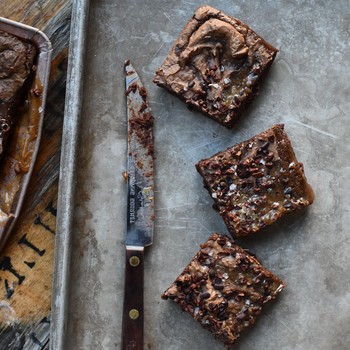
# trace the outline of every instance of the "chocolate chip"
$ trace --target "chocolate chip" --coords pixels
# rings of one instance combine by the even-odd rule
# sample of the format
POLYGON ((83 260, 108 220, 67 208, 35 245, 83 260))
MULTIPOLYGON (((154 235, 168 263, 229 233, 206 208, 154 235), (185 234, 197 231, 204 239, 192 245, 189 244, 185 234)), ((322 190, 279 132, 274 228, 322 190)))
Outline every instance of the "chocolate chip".
POLYGON ((216 275, 216 273, 214 269, 211 269, 210 268, 209 273, 210 278, 214 278, 216 275))
POLYGON ((219 290, 223 290, 224 287, 222 279, 216 278, 215 277, 214 283, 213 285, 215 289, 219 290))
POLYGON ((225 181, 221 181, 220 184, 221 188, 227 187, 227 183, 225 181))
POLYGON ((180 287, 184 284, 181 280, 177 280, 175 283, 177 287, 180 287))
POLYGON ((200 295, 199 295, 201 300, 207 299, 210 298, 210 293, 208 292, 202 292, 204 293, 200 293, 200 295))
POLYGON ((239 313, 238 315, 237 313, 236 319, 239 320, 244 320, 245 319, 247 315, 244 313, 239 313))
POLYGON ((220 304, 219 308, 219 312, 222 313, 224 313, 226 311, 228 304, 227 303, 225 304, 220 304))
POLYGON ((192 81, 188 83, 188 87, 191 88, 195 85, 195 81, 193 79, 192 81))
POLYGON ((226 240, 223 238, 219 238, 217 241, 217 242, 220 246, 224 246, 226 244, 226 240))
POLYGON ((239 177, 243 179, 246 178, 248 178, 250 175, 250 173, 248 169, 241 163, 237 166, 236 172, 239 177))
POLYGON ((263 293, 264 296, 267 297, 271 294, 271 292, 269 288, 267 286, 263 293))
POLYGON ((226 313, 227 312, 222 312, 224 313, 219 313, 218 318, 219 321, 224 321, 228 319, 228 317, 226 313))
POLYGON ((180 45, 176 45, 175 49, 175 53, 178 55, 180 55, 180 54, 182 50, 181 46, 180 45))

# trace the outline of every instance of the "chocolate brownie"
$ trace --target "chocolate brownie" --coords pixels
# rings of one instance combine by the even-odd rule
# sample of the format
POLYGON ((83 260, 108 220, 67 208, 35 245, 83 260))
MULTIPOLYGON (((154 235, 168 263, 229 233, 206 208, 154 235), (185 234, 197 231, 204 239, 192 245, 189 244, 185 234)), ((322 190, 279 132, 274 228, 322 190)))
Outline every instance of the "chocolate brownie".
POLYGON ((34 60, 36 53, 36 49, 34 45, 28 42, 24 41, 13 35, 2 31, 0 31, 0 158, 2 154, 17 114, 20 103, 21 105, 22 96, 25 84, 33 69, 34 60))
POLYGON ((207 159, 201 160, 196 165, 197 169, 204 179, 204 185, 208 190, 214 200, 219 211, 229 231, 235 239, 258 231, 262 228, 273 223, 285 214, 312 204, 314 199, 313 192, 305 177, 302 163, 298 162, 283 125, 276 125, 268 130, 246 141, 236 145, 207 159))
POLYGON ((185 101, 188 105, 193 106, 228 128, 232 128, 235 121, 243 109, 246 108, 258 91, 260 82, 273 61, 278 50, 268 43, 245 24, 239 20, 228 16, 209 6, 203 6, 198 9, 183 30, 165 61, 157 71, 154 81, 158 85, 167 89, 185 101))
POLYGON ((240 335, 242 331, 256 322, 257 317, 261 312, 263 305, 275 298, 285 286, 283 282, 260 264, 258 260, 225 236, 214 233, 206 243, 202 244, 199 251, 171 286, 163 293, 162 298, 171 299, 180 305, 183 310, 187 312, 205 328, 209 331, 228 348, 233 344, 240 335))

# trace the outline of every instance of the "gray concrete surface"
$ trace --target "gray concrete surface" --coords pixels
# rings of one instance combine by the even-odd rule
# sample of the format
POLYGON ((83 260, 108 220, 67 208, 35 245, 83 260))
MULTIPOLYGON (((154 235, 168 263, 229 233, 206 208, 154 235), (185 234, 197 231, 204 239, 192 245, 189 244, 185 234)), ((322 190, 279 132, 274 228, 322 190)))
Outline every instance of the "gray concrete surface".
POLYGON ((121 174, 126 164, 126 122, 123 71, 123 59, 130 58, 140 74, 148 91, 155 121, 157 197, 156 201, 157 215, 154 245, 147 250, 145 277, 145 349, 162 350, 196 350, 223 349, 222 345, 173 303, 161 300, 160 295, 166 289, 213 231, 228 233, 222 221, 212 209, 212 200, 202 186, 202 181, 194 166, 196 162, 268 128, 276 123, 284 123, 298 157, 304 164, 307 177, 315 191, 316 199, 313 206, 276 224, 257 237, 240 241, 241 246, 252 249, 264 265, 286 281, 287 287, 273 305, 267 307, 254 328, 242 336, 234 349, 303 350, 345 350, 350 348, 350 303, 349 176, 350 88, 349 1, 207 1, 211 5, 242 20, 280 50, 258 97, 233 130, 228 130, 198 113, 189 111, 183 103, 152 83, 155 70, 163 61, 181 30, 201 1, 133 1, 91 0, 86 79, 79 157, 71 277, 72 287, 69 298, 68 349, 120 349, 124 254, 123 241, 126 226, 125 185, 121 174))

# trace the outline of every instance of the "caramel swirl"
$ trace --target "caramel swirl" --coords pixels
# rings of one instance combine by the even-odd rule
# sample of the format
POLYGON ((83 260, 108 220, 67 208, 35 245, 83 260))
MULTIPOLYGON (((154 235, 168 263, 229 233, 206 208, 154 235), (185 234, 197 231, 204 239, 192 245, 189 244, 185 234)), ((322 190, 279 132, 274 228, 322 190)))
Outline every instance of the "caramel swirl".
POLYGON ((218 58, 220 57, 220 52, 222 52, 222 58, 231 59, 244 57, 248 52, 248 48, 245 44, 244 36, 230 24, 218 19, 210 19, 200 26, 198 30, 194 32, 190 39, 187 47, 182 54, 183 61, 187 61, 191 58, 206 49, 213 57, 218 58))

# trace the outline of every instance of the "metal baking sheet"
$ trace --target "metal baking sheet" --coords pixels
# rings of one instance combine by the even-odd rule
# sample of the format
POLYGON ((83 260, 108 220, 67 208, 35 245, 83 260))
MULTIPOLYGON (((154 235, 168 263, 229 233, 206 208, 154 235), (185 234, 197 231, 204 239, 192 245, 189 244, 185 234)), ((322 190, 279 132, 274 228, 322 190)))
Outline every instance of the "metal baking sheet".
POLYGON ((16 36, 20 38, 28 41, 35 45, 38 51, 36 61, 36 70, 32 80, 32 84, 29 90, 27 99, 28 103, 28 108, 23 112, 19 114, 7 148, 9 150, 2 159, 1 184, 6 190, 0 191, 0 250, 5 244, 20 213, 24 198, 35 162, 40 143, 42 127, 50 68, 52 47, 50 42, 46 35, 38 29, 4 18, 0 17, 0 30, 16 36), (22 168, 27 168, 26 172, 19 172, 11 171, 13 160, 17 160, 22 168), (38 97, 31 97, 31 91, 37 90, 38 97), (3 170, 6 166, 7 170, 3 170))
MULTIPOLYGON (((211 5, 243 21, 280 50, 258 97, 233 130, 228 130, 197 112, 189 111, 183 102, 152 83, 155 70, 160 66, 183 27, 201 3, 197 1, 133 1, 91 0, 86 32, 74 32, 73 40, 87 36, 85 61, 70 61, 76 70, 84 63, 83 81, 84 89, 80 100, 79 91, 68 86, 67 104, 82 102, 78 132, 67 135, 64 142, 78 140, 76 156, 72 159, 64 153, 62 159, 61 188, 65 186, 70 174, 74 174, 72 185, 75 191, 61 193, 61 211, 70 214, 58 218, 62 228, 69 222, 69 231, 57 229, 65 237, 56 248, 56 271, 65 271, 61 285, 56 281, 60 297, 54 296, 53 315, 60 313, 65 327, 59 335, 64 349, 120 349, 124 255, 123 241, 126 227, 126 188, 122 174, 126 166, 126 120, 123 71, 123 61, 129 57, 139 72, 148 91, 155 122, 156 182, 156 226, 154 244, 147 252, 145 266, 145 348, 157 350, 199 349, 204 350, 224 348, 209 333, 171 302, 161 300, 160 295, 177 276, 212 231, 227 233, 224 223, 212 208, 212 201, 193 165, 198 161, 262 131, 277 123, 284 123, 299 160, 304 163, 306 176, 315 190, 315 203, 309 208, 278 222, 259 235, 238 243, 255 253, 262 263, 287 283, 287 287, 273 304, 265 309, 256 325, 238 340, 235 349, 276 349, 344 350, 350 347, 350 292, 349 190, 349 149, 347 138, 350 130, 349 107, 349 32, 348 1, 342 0, 331 3, 316 1, 262 2, 244 1, 209 1, 211 5)), ((57 336, 55 326, 61 326, 53 320, 53 337, 57 336)))

